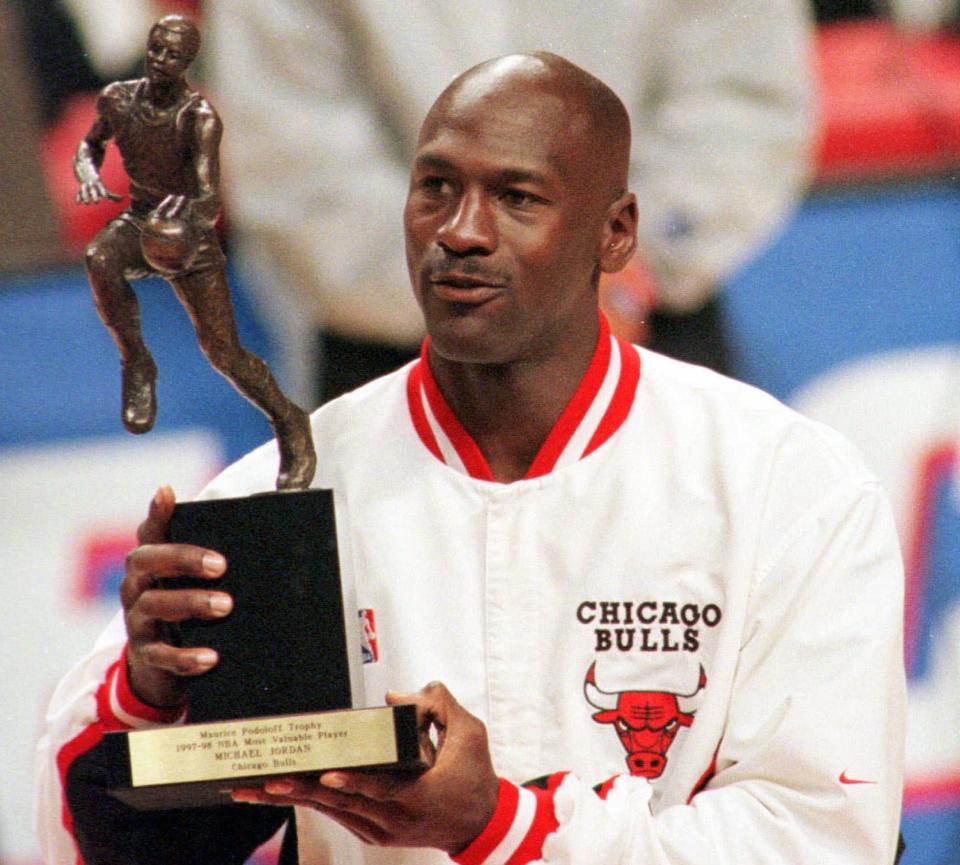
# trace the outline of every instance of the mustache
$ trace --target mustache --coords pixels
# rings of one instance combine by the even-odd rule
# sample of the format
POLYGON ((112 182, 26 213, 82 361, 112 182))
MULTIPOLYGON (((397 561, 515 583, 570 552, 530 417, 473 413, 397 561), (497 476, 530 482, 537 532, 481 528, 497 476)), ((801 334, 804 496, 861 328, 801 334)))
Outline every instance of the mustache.
POLYGON ((507 272, 490 267, 481 259, 469 256, 461 257, 448 254, 442 254, 433 257, 423 264, 422 273, 429 279, 441 275, 458 274, 475 278, 494 285, 507 286, 512 280, 511 275, 507 272))

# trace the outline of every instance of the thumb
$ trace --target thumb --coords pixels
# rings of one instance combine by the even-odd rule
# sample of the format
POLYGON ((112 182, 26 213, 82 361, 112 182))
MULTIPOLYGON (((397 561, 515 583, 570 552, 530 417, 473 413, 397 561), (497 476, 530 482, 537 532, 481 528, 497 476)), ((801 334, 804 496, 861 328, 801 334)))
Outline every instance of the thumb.
POLYGON ((385 698, 387 705, 412 704, 416 706, 418 719, 420 723, 431 721, 441 727, 446 725, 451 715, 458 710, 463 711, 459 704, 444 684, 440 682, 431 682, 419 691, 414 693, 403 693, 391 690, 386 693, 385 698))
POLYGON ((416 707, 418 729, 422 754, 429 765, 434 764, 438 750, 442 750, 447 737, 448 725, 458 712, 466 714, 446 687, 440 682, 431 682, 419 691, 411 694, 405 694, 394 691, 388 691, 385 698, 388 705, 411 704, 416 707))
POLYGON ((146 519, 140 525, 137 533, 139 542, 143 544, 162 543, 166 538, 166 531, 175 503, 175 496, 171 486, 164 485, 159 488, 151 501, 146 519))

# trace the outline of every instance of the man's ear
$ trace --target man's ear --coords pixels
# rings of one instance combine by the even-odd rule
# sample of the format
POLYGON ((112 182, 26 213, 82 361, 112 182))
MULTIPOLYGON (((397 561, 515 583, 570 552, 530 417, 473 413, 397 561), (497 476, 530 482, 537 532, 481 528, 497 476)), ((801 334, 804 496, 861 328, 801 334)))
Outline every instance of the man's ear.
POLYGON ((607 211, 601 236, 601 244, 598 255, 600 270, 607 273, 614 273, 620 271, 628 263, 636 248, 637 209, 636 196, 628 191, 621 194, 610 206, 607 211))

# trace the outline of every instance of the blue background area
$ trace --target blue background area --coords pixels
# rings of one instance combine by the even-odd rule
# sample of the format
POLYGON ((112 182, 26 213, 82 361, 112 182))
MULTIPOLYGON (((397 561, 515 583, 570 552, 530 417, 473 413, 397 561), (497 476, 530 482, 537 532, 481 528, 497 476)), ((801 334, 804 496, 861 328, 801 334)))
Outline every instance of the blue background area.
POLYGON ((945 809, 910 815, 904 818, 903 832, 907 848, 899 865, 956 865, 960 860, 960 819, 955 809, 945 809))
MULTIPOLYGON (((82 268, 34 276, 4 279, 0 288, 0 447, 123 433, 120 415, 120 377, 118 353, 111 337, 101 324, 82 268)), ((155 278, 134 283, 140 301, 144 336, 159 366, 157 431, 199 426, 220 434, 226 458, 232 461, 273 435, 265 417, 209 366, 198 347, 190 320, 166 282, 155 278)), ((239 283, 231 274, 232 293, 239 333, 244 346, 271 363, 272 355, 264 329, 259 325, 239 283)))
POLYGON ((733 333, 735 366, 739 377, 787 400, 797 389, 835 365, 867 354, 947 342, 960 343, 960 188, 935 185, 860 191, 817 197, 807 202, 777 239, 733 279, 723 297, 724 311, 733 333))

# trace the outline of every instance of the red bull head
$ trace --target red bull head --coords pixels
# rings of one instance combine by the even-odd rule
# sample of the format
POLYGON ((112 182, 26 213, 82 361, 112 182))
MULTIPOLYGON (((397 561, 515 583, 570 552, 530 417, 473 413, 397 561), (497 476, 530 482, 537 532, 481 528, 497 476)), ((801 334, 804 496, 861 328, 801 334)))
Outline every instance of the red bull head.
POLYGON ((587 702, 600 711, 593 715, 593 720, 602 724, 613 724, 627 755, 626 761, 631 774, 651 779, 660 777, 666 766, 668 750, 681 726, 688 727, 693 723, 695 713, 682 711, 678 699, 689 699, 705 687, 707 679, 701 664, 697 688, 691 694, 677 694, 669 692, 641 691, 603 692, 596 685, 594 661, 585 676, 584 691, 587 702))

